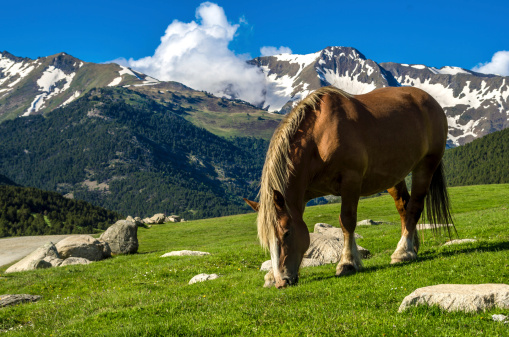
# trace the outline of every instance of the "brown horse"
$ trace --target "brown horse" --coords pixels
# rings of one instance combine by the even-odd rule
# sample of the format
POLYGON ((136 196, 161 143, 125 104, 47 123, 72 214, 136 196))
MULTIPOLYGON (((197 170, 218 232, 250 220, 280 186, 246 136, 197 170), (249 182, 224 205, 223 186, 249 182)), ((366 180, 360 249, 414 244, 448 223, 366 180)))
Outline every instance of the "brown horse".
POLYGON ((258 212, 258 235, 262 246, 270 250, 274 276, 273 283, 279 288, 297 283, 299 266, 310 242, 308 229, 302 218, 307 201, 325 195, 340 195, 342 200, 339 220, 344 236, 345 243, 335 276, 348 275, 360 270, 362 265, 355 241, 354 232, 356 226, 358 201, 360 197, 387 190, 393 198, 401 218, 402 236, 391 258, 392 263, 416 259, 418 248, 416 225, 426 204, 428 221, 432 223, 452 223, 441 161, 445 149, 448 127, 444 111, 436 101, 424 91, 412 87, 382 88, 366 94, 354 96, 334 87, 323 87, 308 96, 286 116, 272 137, 263 169, 258 203, 245 199, 248 204, 258 212), (412 188, 409 196, 404 179, 412 171, 412 188))

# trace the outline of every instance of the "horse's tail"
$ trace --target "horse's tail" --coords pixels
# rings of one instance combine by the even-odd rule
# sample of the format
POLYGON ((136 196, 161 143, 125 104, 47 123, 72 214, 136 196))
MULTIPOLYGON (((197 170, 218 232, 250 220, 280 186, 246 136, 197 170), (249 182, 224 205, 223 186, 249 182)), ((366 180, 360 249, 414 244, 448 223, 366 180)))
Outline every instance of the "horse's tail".
POLYGON ((442 160, 433 175, 428 194, 426 195, 425 204, 426 211, 425 214, 426 221, 430 223, 434 229, 441 229, 440 224, 446 225, 450 239, 451 237, 451 226, 453 229, 457 236, 457 232, 450 212, 450 203, 446 185, 445 175, 444 174, 443 162, 442 160))

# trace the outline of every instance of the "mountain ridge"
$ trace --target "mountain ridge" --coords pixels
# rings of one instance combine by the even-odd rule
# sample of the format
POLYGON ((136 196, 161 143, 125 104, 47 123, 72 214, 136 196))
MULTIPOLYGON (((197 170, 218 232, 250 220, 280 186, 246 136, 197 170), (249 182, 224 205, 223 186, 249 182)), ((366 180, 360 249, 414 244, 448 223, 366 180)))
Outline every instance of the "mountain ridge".
POLYGON ((347 47, 328 47, 318 52, 304 55, 284 54, 256 58, 249 63, 259 67, 265 75, 268 88, 264 107, 271 111, 289 112, 293 106, 310 92, 326 85, 333 85, 352 94, 363 94, 380 87, 410 85, 423 89, 432 95, 443 107, 448 118, 449 126, 448 147, 461 145, 492 132, 507 128, 509 124, 509 77, 483 74, 457 67, 445 66, 439 69, 422 65, 413 65, 393 63, 378 63, 367 58, 355 48, 347 47))

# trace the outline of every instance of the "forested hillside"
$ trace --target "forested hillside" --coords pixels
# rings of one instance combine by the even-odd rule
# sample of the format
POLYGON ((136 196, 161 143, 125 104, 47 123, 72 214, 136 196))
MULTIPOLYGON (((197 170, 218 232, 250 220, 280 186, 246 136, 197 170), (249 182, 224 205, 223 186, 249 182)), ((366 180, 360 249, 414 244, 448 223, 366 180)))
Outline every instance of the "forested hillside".
POLYGON ((17 184, 13 182, 13 181, 1 174, 0 175, 0 185, 11 185, 16 186, 17 184))
POLYGON ((447 177, 447 181, 450 186, 462 186, 467 185, 490 184, 509 183, 509 128, 490 134, 465 145, 447 150, 444 156, 444 164, 447 177))
POLYGON ((227 140, 195 126, 180 116, 181 112, 159 104, 142 94, 123 88, 92 90, 81 98, 63 108, 54 110, 46 116, 30 116, 0 123, 0 171, 8 176, 19 184, 62 193, 68 197, 83 200, 128 215, 145 217, 159 212, 178 214, 188 219, 220 216, 228 214, 241 213, 248 210, 241 197, 254 198, 267 146, 267 140, 251 138, 234 138, 227 140))
POLYGON ((95 206, 83 201, 70 200, 55 192, 48 192, 33 188, 4 185, 0 185, 0 237, 52 234, 65 234, 94 233, 95 229, 104 230, 121 218, 120 214, 95 206))

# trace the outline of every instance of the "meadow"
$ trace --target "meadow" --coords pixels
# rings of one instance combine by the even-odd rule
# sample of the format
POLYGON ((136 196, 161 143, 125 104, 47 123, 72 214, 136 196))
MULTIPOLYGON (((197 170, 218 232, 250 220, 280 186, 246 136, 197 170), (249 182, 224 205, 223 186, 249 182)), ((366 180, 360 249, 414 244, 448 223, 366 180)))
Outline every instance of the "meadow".
MULTIPOLYGON (((262 288, 264 273, 259 271, 260 264, 271 257, 258 244, 254 213, 181 223, 168 223, 138 230, 140 249, 137 255, 116 257, 84 266, 72 266, 9 274, 3 273, 8 266, 0 267, 0 294, 26 294, 43 295, 39 302, 0 309, 0 333, 7 331, 4 336, 225 336, 229 335, 334 336, 498 336, 509 335, 509 325, 492 321, 491 314, 509 314, 509 309, 475 313, 447 313, 436 307, 418 307, 398 314, 398 308, 404 297, 417 288, 444 283, 472 284, 491 283, 509 283, 509 184, 449 188, 452 210, 459 238, 477 238, 477 242, 459 245, 442 246, 450 238, 445 233, 434 235, 428 230, 420 232, 421 246, 417 261, 391 265, 390 258, 400 237, 400 222, 391 197, 387 195, 360 201, 358 218, 390 222, 379 226, 358 227, 356 232, 363 236, 357 243, 371 252, 372 257, 364 261, 364 271, 351 276, 335 278, 335 264, 301 269, 299 284, 282 290, 262 288), (211 256, 175 257, 160 258, 163 253, 184 249, 207 251, 211 256), (218 273, 221 278, 188 286, 189 279, 201 273, 218 273)), ((315 223, 322 222, 337 226, 340 204, 307 207, 304 218, 311 232, 315 223)))

